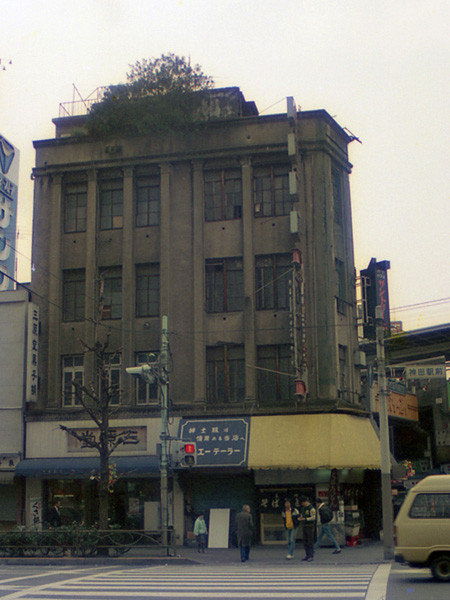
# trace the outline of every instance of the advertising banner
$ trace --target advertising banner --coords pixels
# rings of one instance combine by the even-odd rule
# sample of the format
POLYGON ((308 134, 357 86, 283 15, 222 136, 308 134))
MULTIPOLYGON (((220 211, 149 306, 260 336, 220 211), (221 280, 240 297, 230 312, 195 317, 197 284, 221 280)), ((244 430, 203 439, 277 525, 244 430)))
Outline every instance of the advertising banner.
POLYGON ((14 289, 15 268, 15 248, 17 217, 17 208, 19 165, 19 151, 5 138, 0 134, 0 291, 10 290, 14 289))

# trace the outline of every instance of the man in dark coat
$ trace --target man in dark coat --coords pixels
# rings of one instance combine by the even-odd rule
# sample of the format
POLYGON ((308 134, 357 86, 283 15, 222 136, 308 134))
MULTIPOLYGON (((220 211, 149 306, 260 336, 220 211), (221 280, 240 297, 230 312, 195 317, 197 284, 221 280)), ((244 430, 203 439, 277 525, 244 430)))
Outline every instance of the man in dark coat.
POLYGON ((57 500, 54 505, 49 511, 47 520, 51 527, 60 527, 62 523, 61 518, 60 507, 61 509, 61 504, 60 500, 57 500))
POLYGON ((301 506, 301 515, 300 520, 303 525, 303 536, 305 552, 305 557, 301 560, 311 562, 314 558, 314 539, 316 519, 316 510, 312 505, 310 501, 305 495, 300 498, 301 506))
POLYGON ((242 511, 238 513, 236 517, 237 533, 238 544, 240 549, 241 561, 242 562, 249 560, 249 556, 253 529, 253 521, 249 505, 243 505, 242 511))

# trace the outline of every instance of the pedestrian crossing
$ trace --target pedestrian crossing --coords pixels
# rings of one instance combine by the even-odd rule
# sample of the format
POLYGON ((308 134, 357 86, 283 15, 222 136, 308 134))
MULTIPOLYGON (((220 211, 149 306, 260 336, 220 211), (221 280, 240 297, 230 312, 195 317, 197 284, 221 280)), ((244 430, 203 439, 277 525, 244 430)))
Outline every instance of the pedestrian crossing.
MULTIPOLYGON (((156 572, 154 568, 128 569, 91 574, 46 584, 18 591, 2 596, 2 600, 111 600, 118 598, 126 600, 164 599, 187 600, 194 598, 200 600, 224 599, 259 600, 279 600, 290 599, 327 600, 352 599, 371 600, 370 589, 377 573, 377 564, 337 569, 328 567, 305 571, 249 569, 237 571, 218 570, 206 573, 183 569, 176 572, 164 570, 156 572)), ((377 587, 377 599, 382 597, 377 587)))

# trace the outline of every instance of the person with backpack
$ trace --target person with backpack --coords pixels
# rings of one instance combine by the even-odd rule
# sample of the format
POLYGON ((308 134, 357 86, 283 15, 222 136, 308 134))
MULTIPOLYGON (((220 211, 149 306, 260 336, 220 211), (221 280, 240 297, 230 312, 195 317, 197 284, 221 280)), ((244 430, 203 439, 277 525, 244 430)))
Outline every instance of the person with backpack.
POLYGON ((317 549, 319 547, 323 537, 325 535, 330 539, 333 544, 335 548, 333 554, 337 554, 341 552, 341 549, 332 532, 329 524, 332 520, 334 515, 332 511, 328 505, 319 498, 316 502, 317 509, 320 520, 321 525, 321 529, 316 541, 314 545, 314 549, 317 549))

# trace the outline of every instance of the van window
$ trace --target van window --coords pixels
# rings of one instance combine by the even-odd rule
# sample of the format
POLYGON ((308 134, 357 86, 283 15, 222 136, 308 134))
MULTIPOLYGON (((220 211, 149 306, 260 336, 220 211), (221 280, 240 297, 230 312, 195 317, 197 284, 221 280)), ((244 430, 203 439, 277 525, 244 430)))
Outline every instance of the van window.
POLYGON ((446 518, 450 519, 450 493, 424 493, 422 494, 418 494, 414 500, 409 513, 410 518, 423 519, 428 518, 426 519, 434 518, 439 519, 446 518))

